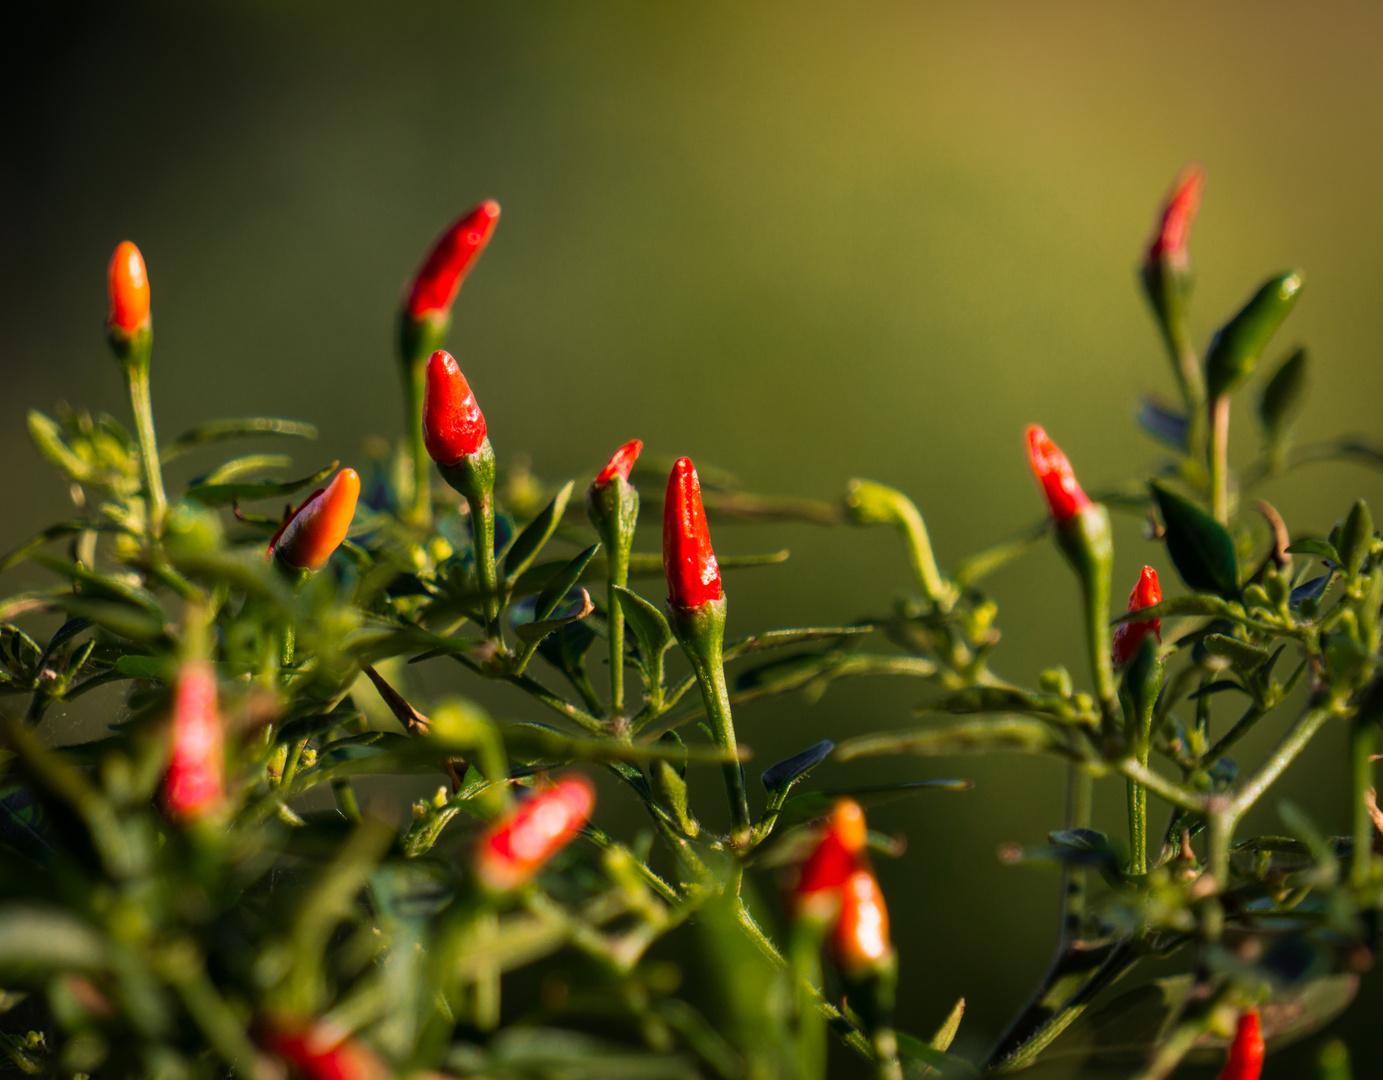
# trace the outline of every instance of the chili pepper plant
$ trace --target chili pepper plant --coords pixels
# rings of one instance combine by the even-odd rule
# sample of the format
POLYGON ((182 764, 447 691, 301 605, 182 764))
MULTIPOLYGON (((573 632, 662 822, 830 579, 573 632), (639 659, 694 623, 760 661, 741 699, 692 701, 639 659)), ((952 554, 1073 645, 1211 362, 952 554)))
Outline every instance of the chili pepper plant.
MULTIPOLYGON (((388 456, 282 483, 284 455, 252 452, 211 464, 222 445, 245 437, 312 438, 311 424, 269 416, 208 421, 160 445, 150 401, 154 337, 149 282, 139 249, 122 242, 109 266, 108 338, 128 384, 131 427, 107 413, 30 413, 32 441, 72 488, 74 513, 2 558, 0 570, 30 564, 51 582, 0 600, 0 687, 9 698, 0 741, 0 1039, 10 1070, 33 1076, 373 1080, 386 1077, 823 1077, 828 1067, 886 1078, 1010 1073, 1168 1077, 1185 1063, 1224 1063, 1224 1078, 1256 1078, 1267 1050, 1317 1028, 1348 1004, 1373 956, 1383 877, 1372 772, 1383 693, 1379 672, 1383 546, 1362 500, 1333 522, 1289 523, 1254 493, 1266 479, 1312 462, 1383 459, 1379 446, 1357 438, 1300 446, 1291 435, 1309 364, 1304 349, 1268 357, 1303 285, 1296 271, 1270 277, 1200 350, 1187 330, 1193 280, 1187 246, 1204 176, 1194 165, 1176 182, 1142 260, 1142 281, 1177 384, 1175 405, 1148 401, 1139 418, 1159 447, 1123 484, 1086 494, 1072 464, 1040 426, 1025 435, 1036 481, 1030 524, 947 569, 937 564, 917 502, 899 490, 853 478, 836 503, 753 495, 688 460, 642 453, 650 432, 610 432, 611 459, 592 480, 548 484, 526 473, 504 432, 491 430, 461 365, 444 349, 458 292, 497 228, 500 206, 488 201, 445 231, 402 295, 397 338, 405 406, 400 440, 388 456), (925 1033, 895 1029, 897 956, 871 858, 899 852, 865 822, 869 806, 927 789, 970 786, 932 776, 932 759, 1000 751, 1055 758, 1068 773, 1068 808, 1042 848, 1003 852, 1061 873, 1061 930, 1049 973, 987 1056, 952 1052, 965 1002, 925 1033), (716 557, 710 526, 729 518, 892 528, 910 559, 905 597, 850 625, 726 629, 735 574, 783 556, 716 557), (733 717, 740 703, 880 674, 917 680, 922 722, 820 743, 753 774, 733 717), (1045 543, 1065 555, 1086 644, 1025 687, 1004 676, 987 574, 1045 543), (1248 836, 1241 824, 1327 726, 1348 729, 1351 819, 1319 822, 1282 803, 1282 835, 1248 836), (420 700, 408 675, 417 664, 441 665, 535 703, 545 721, 509 721, 462 697, 420 700), (1114 581, 1110 515, 1137 517, 1178 574, 1114 581), (100 688, 115 707, 98 738, 56 748, 46 728, 52 711, 100 688), (842 791, 832 767, 877 755, 918 759, 912 782, 842 791), (359 794, 362 780, 406 774, 434 793, 409 806, 359 794), (1110 836, 1090 827, 1094 785, 1123 789, 1128 821, 1110 836), (627 788, 646 813, 633 825, 601 814, 594 778, 627 788), (1257 426, 1258 456, 1232 468, 1227 437, 1232 416, 1257 426), (667 938, 696 942, 694 993, 656 947, 667 938), (163 465, 191 453, 209 462, 197 480, 170 493, 163 465), (1244 736, 1262 724, 1278 741, 1263 759, 1237 757, 1244 736), (636 524, 662 511, 662 552, 636 550, 636 524)), ((1332 1043, 1321 1075, 1348 1076, 1348 1052, 1332 1043)))

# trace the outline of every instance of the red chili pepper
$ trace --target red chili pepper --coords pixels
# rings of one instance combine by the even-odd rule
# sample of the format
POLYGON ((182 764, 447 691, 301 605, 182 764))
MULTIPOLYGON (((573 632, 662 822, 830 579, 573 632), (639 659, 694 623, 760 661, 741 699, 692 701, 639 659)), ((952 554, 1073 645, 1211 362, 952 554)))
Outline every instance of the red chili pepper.
POLYGON ((562 848, 577 834, 587 821, 594 806, 595 792, 589 780, 581 774, 572 774, 534 795, 492 824, 481 836, 475 852, 475 869, 480 882, 491 892, 507 892, 524 885, 562 848))
POLYGON ((1164 205, 1159 225, 1149 246, 1148 261, 1154 265, 1164 261, 1179 268, 1184 267, 1188 260, 1187 248, 1190 231, 1198 213, 1206 174, 1202 165, 1193 161, 1184 169, 1174 185, 1164 205))
POLYGON ((1220 1074, 1218 1080, 1259 1080, 1265 1055, 1265 1047, 1261 1029, 1260 1017, 1257 1009, 1251 1009, 1239 1015, 1234 1038, 1229 1048, 1224 1068, 1220 1074))
POLYGON ((108 267, 109 325, 112 330, 128 334, 138 330, 148 322, 150 311, 150 289, 143 257, 136 245, 129 241, 123 241, 116 248, 108 267))
POLYGON ((485 441, 487 429, 484 417, 466 380, 454 358, 447 351, 439 350, 432 354, 427 364, 424 403, 424 438, 429 455, 441 465, 452 465, 477 452, 485 441))
POLYGON ((865 848, 866 838, 865 814, 854 799, 842 798, 836 801, 814 849, 800 867, 791 888, 790 902, 796 914, 824 923, 834 920, 841 909, 843 888, 850 877, 861 865, 861 855, 865 848))
POLYGON ((162 801, 165 811, 172 817, 186 820, 202 818, 215 811, 224 799, 224 734, 218 707, 218 685, 215 669, 208 661, 194 660, 182 665, 172 687, 171 756, 162 791, 162 801))
POLYGON ((857 869, 847 879, 843 887, 841 911, 831 938, 831 952, 841 971, 847 978, 856 979, 879 973, 892 963, 893 953, 889 932, 889 919, 881 891, 872 872, 867 869, 857 869))
POLYGON ((680 608, 696 608, 723 597, 721 577, 712 547, 697 474, 690 458, 682 457, 675 463, 669 477, 664 507, 663 538, 663 558, 670 603, 680 608))
POLYGON ((284 564, 294 569, 316 570, 323 566, 345 538, 353 517, 360 489, 360 477, 354 469, 346 468, 341 470, 327 487, 319 489, 291 513, 269 543, 268 553, 271 558, 276 554, 284 564))
MULTIPOLYGON (((1160 643, 1160 619, 1154 619, 1130 621, 1119 625, 1114 634, 1112 645, 1112 656, 1115 664, 1125 664, 1136 655, 1149 634, 1154 635, 1160 643)), ((1163 599, 1157 573, 1151 566, 1145 566, 1129 598, 1128 611, 1133 612, 1159 603, 1163 599)))
POLYGON ((407 313, 416 319, 444 315, 450 310, 465 277, 488 243, 500 216, 500 204, 490 199, 454 222, 437 240, 409 287, 406 302, 407 313))
POLYGON ((634 465, 643 447, 643 442, 639 439, 633 439, 623 445, 615 452, 595 479, 594 485, 603 485, 618 477, 627 481, 634 465))
POLYGON ((1065 524, 1091 504, 1076 479, 1069 461, 1039 425, 1028 426, 1026 433, 1030 465, 1042 487, 1052 516, 1057 524, 1065 524))
POLYGON ((380 1057, 364 1043, 348 1036, 331 1025, 318 1021, 308 1022, 280 1019, 273 1022, 261 1039, 266 1049, 286 1062, 305 1080, 387 1080, 390 1072, 380 1057))

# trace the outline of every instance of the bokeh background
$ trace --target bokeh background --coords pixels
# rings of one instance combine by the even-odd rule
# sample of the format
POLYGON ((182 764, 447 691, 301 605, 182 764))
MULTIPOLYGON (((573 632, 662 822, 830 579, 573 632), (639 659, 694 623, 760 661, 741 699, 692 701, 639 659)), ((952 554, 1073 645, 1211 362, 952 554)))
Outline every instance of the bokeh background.
MULTIPOLYGON (((542 478, 586 477, 625 438, 735 471, 752 490, 834 499, 853 475, 906 489, 926 513, 943 564, 1008 535, 1041 512, 1019 445, 1023 425, 1042 421, 1093 487, 1146 469, 1157 449, 1131 422, 1139 398, 1174 386, 1134 276, 1162 192, 1186 160, 1200 158, 1211 176, 1193 247, 1199 278, 1193 323, 1202 341, 1270 271, 1304 267, 1306 293, 1278 347, 1310 343, 1315 375, 1301 436, 1381 431, 1383 307, 1382 11, 1370 5, 853 2, 523 4, 303 1, 112 4, 11 0, 0 16, 0 500, 0 546, 7 548, 69 510, 65 489, 27 444, 24 412, 60 400, 126 415, 117 374, 102 341, 105 260, 119 239, 135 238, 148 258, 156 311, 155 402, 165 434, 211 417, 272 412, 319 423, 321 443, 293 448, 302 472, 400 430, 391 323, 400 286, 442 224, 485 196, 505 207, 495 241, 464 289, 451 341, 484 407, 500 458, 526 452, 542 478)), ((823 783, 961 774, 977 781, 969 794, 932 794, 880 810, 876 825, 908 836, 907 856, 881 868, 904 958, 900 1026, 928 1034, 960 994, 970 1006, 958 1048, 979 1054, 1008 1021, 1047 962, 1054 929, 1055 879, 1040 870, 999 866, 1000 842, 1037 843, 1060 819, 1060 767, 1011 757, 947 762, 897 760, 817 773, 823 783)), ((725 554, 792 548, 788 564, 729 577, 732 631, 840 620, 882 610, 907 586, 903 552, 888 532, 721 525, 715 539, 725 554)), ((1081 670, 1073 582, 1054 551, 1042 547, 992 579, 1004 635, 997 668, 1026 680, 1056 661, 1081 670)), ((817 705, 788 701, 744 709, 738 723, 762 765, 822 738, 906 725, 922 689, 897 682, 839 684, 817 705)), ((1377 475, 1340 465, 1277 480, 1265 491, 1297 531, 1328 529, 1355 497, 1383 498, 1377 475)), ((1347 827, 1338 733, 1329 733, 1279 789, 1337 831, 1347 827)), ((1336 1027, 1363 1052, 1383 998, 1376 979, 1336 1027)), ((1118 582, 1164 557, 1129 523, 1118 532, 1118 582)), ((433 664, 412 689, 425 700, 463 685, 433 664)), ((1235 447, 1241 459, 1253 449, 1250 409, 1239 408, 1235 447)), ((499 716, 525 715, 523 701, 489 696, 499 716)), ((1282 1055, 1266 1076, 1295 1076, 1300 1057, 1282 1055)), ((1120 794, 1110 789, 1099 812, 1116 825, 1120 794)))

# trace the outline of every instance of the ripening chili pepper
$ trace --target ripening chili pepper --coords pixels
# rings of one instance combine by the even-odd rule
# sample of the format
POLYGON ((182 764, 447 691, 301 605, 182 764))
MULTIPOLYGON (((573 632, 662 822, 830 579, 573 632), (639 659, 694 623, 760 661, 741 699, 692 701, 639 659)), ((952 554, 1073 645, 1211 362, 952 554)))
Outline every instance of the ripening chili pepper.
POLYGON ((675 463, 669 476, 664 507, 663 540, 663 558, 670 603, 676 607, 691 609, 722 598, 723 594, 720 572, 712 547, 697 474, 690 458, 682 457, 675 463))
POLYGON ((1040 426, 1032 425, 1027 428, 1026 435, 1030 465, 1043 490, 1052 517, 1059 525, 1068 522, 1092 503, 1076 480, 1069 461, 1040 426))
POLYGON ((218 706, 218 683, 214 667, 205 660, 192 660, 182 665, 172 686, 171 737, 171 757, 162 788, 162 805, 170 817, 186 820, 203 818, 219 808, 224 798, 224 733, 218 706))
POLYGON ((595 486, 607 484, 617 476, 624 481, 628 481, 632 469, 643 447, 643 442, 639 439, 632 439, 616 450, 602 470, 597 475, 594 481, 595 486))
POLYGON ((1260 1016, 1256 1009, 1249 1009, 1239 1016, 1234 1037, 1228 1051, 1225 1065, 1217 1080, 1259 1080, 1265 1055, 1265 1048, 1261 1030, 1260 1016))
POLYGON ((150 319, 150 289, 144 260, 137 246, 129 241, 123 241, 117 246, 109 263, 107 279, 109 299, 108 325, 112 332, 128 335, 143 327, 150 319))
POLYGON ((841 909, 831 936, 831 953, 842 974, 849 980, 856 981, 883 974, 892 967, 894 956, 890 938, 888 913, 877 880, 869 869, 854 870, 846 880, 841 891, 841 909))
POLYGON ((1299 271, 1291 271, 1269 279, 1231 320, 1217 331, 1207 350, 1204 363, 1207 392, 1212 400, 1230 393, 1251 376, 1264 349, 1295 306, 1303 286, 1303 277, 1299 271))
POLYGON ((271 558, 275 556, 290 569, 315 571, 323 566, 345 538, 353 518, 360 489, 359 475, 354 469, 346 468, 341 470, 327 487, 319 489, 291 513, 269 543, 268 553, 271 558))
POLYGON ((1184 269, 1188 261, 1188 244, 1190 232, 1199 210, 1206 174, 1203 166, 1196 161, 1186 166, 1175 183, 1163 207, 1159 223, 1148 250, 1148 263, 1154 265, 1165 262, 1178 269, 1184 269))
POLYGON ((477 453, 485 442, 487 430, 484 417, 466 380, 454 358, 443 349, 432 353, 427 365, 424 404, 424 438, 429 455, 440 465, 453 465, 470 455, 477 453))
POLYGON ((415 319, 447 316, 465 277, 488 243, 500 216, 500 206, 496 201, 488 200, 451 224, 437 240, 409 286, 405 305, 407 313, 415 319))
MULTIPOLYGON (((1113 639, 1112 650, 1114 664, 1125 664, 1137 653, 1144 640, 1151 634, 1160 642, 1160 618, 1125 622, 1116 629, 1113 639)), ((1129 598, 1128 611, 1132 612, 1161 603, 1162 595, 1157 573, 1153 567, 1145 566, 1129 598)))
POLYGON ((844 887, 854 872, 861 868, 861 858, 866 843, 866 826, 864 812, 854 799, 842 798, 837 800, 814 848, 799 868, 791 885, 790 902, 796 914, 821 923, 832 922, 841 910, 844 887))
POLYGON ((303 1080, 387 1080, 390 1072, 383 1061, 370 1047, 329 1024, 320 1021, 308 1022, 279 1019, 268 1025, 261 1038, 265 1049, 289 1064, 303 1080))
POLYGON ((549 859, 568 843, 586 823, 594 806, 595 792, 591 782, 581 774, 571 774, 534 795, 490 825, 480 837, 475 854, 475 869, 479 880, 488 891, 500 893, 513 890, 527 883, 549 859))

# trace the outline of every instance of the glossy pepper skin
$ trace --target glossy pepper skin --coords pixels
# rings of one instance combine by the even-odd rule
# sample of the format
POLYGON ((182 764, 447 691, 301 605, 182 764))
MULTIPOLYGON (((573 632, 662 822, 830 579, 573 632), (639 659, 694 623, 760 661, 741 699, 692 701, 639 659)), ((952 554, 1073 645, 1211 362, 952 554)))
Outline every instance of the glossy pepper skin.
POLYGON ((218 706, 218 683, 214 667, 205 660, 192 660, 182 665, 173 684, 170 732, 171 754, 161 793, 162 807, 171 818, 187 821, 201 819, 213 814, 222 806, 225 797, 224 733, 218 706))
POLYGON ((795 914, 821 924, 830 924, 838 917, 842 909, 844 889, 852 874, 862 867, 866 840, 866 825, 864 811, 854 799, 842 798, 836 801, 814 848, 799 868, 790 886, 790 904, 795 914))
POLYGON ((140 251, 135 244, 128 240, 120 243, 114 251, 108 267, 107 278, 109 302, 108 325, 112 333, 131 335, 150 322, 150 290, 145 263, 140 251))
POLYGON ((617 477, 628 483, 630 474, 643 447, 643 441, 639 439, 632 439, 616 450, 602 470, 597 475, 593 483, 597 486, 605 486, 617 477))
POLYGON ((697 474, 690 458, 682 457, 675 463, 669 477, 664 507, 663 538, 663 561, 669 592, 669 603, 678 608, 694 609, 721 599, 723 595, 720 572, 712 547, 697 474))
MULTIPOLYGON (((1122 623, 1116 630, 1113 638, 1112 651, 1114 663, 1120 665, 1125 664, 1136 655, 1144 640, 1151 635, 1160 642, 1160 618, 1122 623)), ((1162 594, 1156 569, 1145 565, 1129 598, 1128 611, 1132 612, 1161 603, 1162 594)))
POLYGON ((1030 425, 1025 432, 1030 465, 1042 488, 1052 518, 1059 525, 1070 521, 1091 504, 1076 479, 1069 460, 1039 425, 1030 425))
POLYGON ((543 866, 577 834, 589 818, 594 806, 595 792, 591 782, 579 773, 564 777, 547 789, 538 792, 490 825, 480 837, 475 851, 474 864, 477 876, 483 887, 491 893, 505 893, 521 887, 533 878, 543 866))
POLYGON ((1265 1047, 1261 1029, 1260 1016, 1255 1008, 1241 1014, 1238 1018, 1235 1035, 1229 1049, 1224 1067, 1217 1080, 1259 1080, 1265 1055, 1265 1047))
POLYGON ((367 1045, 320 1021, 308 1022, 280 1019, 266 1025, 260 1040, 266 1050, 290 1065, 294 1074, 306 1080, 388 1080, 390 1073, 382 1059, 367 1045))
POLYGON ((1186 166, 1175 183, 1164 204, 1157 227, 1149 245, 1147 260, 1150 265, 1167 264, 1178 269, 1184 269, 1189 262, 1188 245, 1191 230, 1199 211, 1206 173, 1200 162, 1192 162, 1186 166))
POLYGON ((436 350, 427 363, 423 412, 425 444, 429 454, 439 465, 451 466, 480 451, 487 436, 486 422, 466 379, 452 355, 444 350, 436 350))
POLYGON ((891 972, 894 965, 894 955, 889 932, 889 919, 882 893, 872 872, 865 867, 850 873, 841 890, 841 909, 830 939, 831 955, 846 980, 857 982, 891 972))
POLYGON ((1212 400, 1230 393, 1251 376, 1263 351, 1297 303, 1304 282, 1300 271, 1291 271, 1268 279, 1231 320, 1218 330, 1208 347, 1204 363, 1207 391, 1212 400))
POLYGON ((438 238, 410 284, 405 298, 405 310, 413 319, 444 318, 449 314, 464 279, 489 242, 500 216, 500 205, 492 200, 488 200, 453 222, 438 238))
POLYGON ((354 469, 347 468, 341 470, 328 486, 317 490, 294 511, 271 540, 268 553, 290 569, 314 571, 323 567, 345 538, 354 515, 360 489, 360 477, 354 469))

